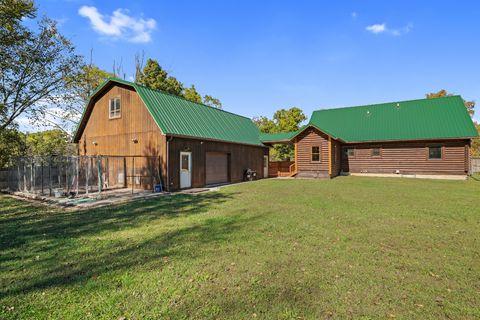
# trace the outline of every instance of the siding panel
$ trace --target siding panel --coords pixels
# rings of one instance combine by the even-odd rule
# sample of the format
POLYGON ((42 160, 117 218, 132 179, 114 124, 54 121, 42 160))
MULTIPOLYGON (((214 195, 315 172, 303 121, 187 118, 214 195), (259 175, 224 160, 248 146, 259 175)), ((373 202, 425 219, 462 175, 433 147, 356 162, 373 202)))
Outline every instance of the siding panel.
POLYGON ((468 170, 468 140, 461 140, 459 141, 437 141, 409 142, 392 142, 377 144, 362 144, 344 145, 344 147, 353 147, 355 150, 353 157, 349 157, 342 151, 342 169, 344 172, 359 173, 395 173, 398 169, 400 173, 409 174, 466 174, 468 170), (442 159, 438 159, 434 160, 428 159, 428 146, 442 146, 442 159), (371 157, 371 147, 381 147, 381 157, 371 157))
POLYGON ((257 171, 257 179, 263 178, 263 156, 268 154, 268 148, 262 147, 229 143, 195 139, 174 137, 169 143, 169 176, 170 186, 172 190, 179 189, 179 156, 181 151, 192 151, 192 187, 196 188, 205 186, 206 182, 206 153, 210 152, 227 153, 229 158, 229 182, 235 183, 243 181, 244 170, 249 168, 257 171))

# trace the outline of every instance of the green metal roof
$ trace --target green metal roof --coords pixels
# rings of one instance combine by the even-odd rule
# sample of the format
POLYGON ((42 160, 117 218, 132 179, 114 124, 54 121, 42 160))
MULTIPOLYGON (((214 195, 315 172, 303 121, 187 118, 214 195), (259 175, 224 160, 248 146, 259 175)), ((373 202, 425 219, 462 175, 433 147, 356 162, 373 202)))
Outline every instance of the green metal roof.
MULTIPOLYGON (((216 108, 201 104, 192 102, 183 98, 156 90, 131 82, 115 78, 110 78, 104 83, 92 94, 91 99, 109 82, 115 82, 133 87, 139 95, 150 113, 163 133, 167 135, 183 136, 216 140, 254 145, 263 145, 259 137, 260 133, 256 125, 248 118, 216 108)), ((87 119, 85 119, 86 112, 84 110, 84 114, 75 135, 75 142, 80 139, 81 132, 80 128, 86 124, 87 119)))
POLYGON ((348 142, 411 140, 476 137, 478 134, 460 96, 448 96, 439 98, 413 100, 343 108, 329 109, 314 111, 308 125, 313 126, 333 137, 348 142))

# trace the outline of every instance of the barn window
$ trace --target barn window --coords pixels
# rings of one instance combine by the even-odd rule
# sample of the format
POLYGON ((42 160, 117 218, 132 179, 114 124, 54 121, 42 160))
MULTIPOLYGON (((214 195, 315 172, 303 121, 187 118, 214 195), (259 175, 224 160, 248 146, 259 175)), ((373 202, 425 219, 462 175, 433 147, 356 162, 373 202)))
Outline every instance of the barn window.
POLYGON ((442 157, 442 147, 440 146, 430 146, 428 152, 428 158, 431 159, 441 159, 442 157))
POLYGON ((311 161, 316 162, 320 161, 320 147, 318 146, 312 146, 311 149, 311 161))
POLYGON ((371 149, 371 156, 374 157, 380 157, 381 153, 381 151, 379 147, 375 147, 371 149))
POLYGON ((121 116, 121 109, 120 98, 118 97, 109 100, 109 118, 112 119, 120 118, 121 116))

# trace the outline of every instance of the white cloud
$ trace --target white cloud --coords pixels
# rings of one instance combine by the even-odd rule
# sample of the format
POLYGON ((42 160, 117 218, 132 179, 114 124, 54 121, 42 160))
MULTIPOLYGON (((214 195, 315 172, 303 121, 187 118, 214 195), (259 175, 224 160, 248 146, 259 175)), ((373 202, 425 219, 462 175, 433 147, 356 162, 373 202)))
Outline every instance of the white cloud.
POLYGON ((382 24, 374 24, 366 27, 366 30, 371 32, 375 34, 376 34, 380 33, 385 32, 386 28, 386 24, 384 23, 382 24))
POLYGON ((357 11, 356 13, 355 11, 351 13, 352 18, 354 18, 354 20, 357 16, 357 11))
POLYGON ((405 27, 401 28, 388 28, 385 22, 381 24, 375 24, 367 26, 365 29, 370 32, 374 34, 386 33, 395 36, 400 36, 410 32, 413 28, 413 24, 409 23, 405 27))
POLYGON ((153 19, 136 18, 128 15, 128 10, 120 9, 115 10, 110 17, 102 15, 97 9, 96 7, 90 6, 83 6, 78 11, 79 15, 89 19, 93 28, 97 33, 117 39, 124 39, 130 42, 139 43, 146 43, 151 41, 151 32, 156 28, 156 21, 153 19))

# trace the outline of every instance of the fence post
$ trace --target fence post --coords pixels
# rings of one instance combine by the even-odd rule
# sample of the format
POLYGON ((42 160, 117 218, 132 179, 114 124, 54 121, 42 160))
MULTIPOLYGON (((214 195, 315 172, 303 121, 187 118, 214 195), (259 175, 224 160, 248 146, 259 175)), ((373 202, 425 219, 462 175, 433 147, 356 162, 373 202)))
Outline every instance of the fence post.
POLYGON ((70 164, 68 158, 63 157, 64 162, 65 178, 65 186, 67 195, 69 194, 70 190, 70 186, 68 178, 69 166, 70 164))
POLYGON ((86 195, 90 194, 89 193, 89 185, 90 167, 90 157, 88 156, 85 157, 86 161, 86 191, 86 195))
POLYGON ((23 161, 23 178, 24 184, 23 186, 24 192, 27 192, 26 176, 26 167, 25 158, 23 161))
POLYGON ((17 191, 20 191, 21 189, 21 181, 20 183, 21 179, 20 168, 20 164, 19 159, 17 159, 18 163, 17 161, 17 191))
POLYGON ((49 156, 48 168, 49 180, 48 178, 49 184, 49 195, 51 198, 52 194, 52 175, 51 171, 52 161, 52 156, 49 156))
POLYGON ((42 157, 41 164, 41 195, 45 194, 44 193, 44 164, 43 159, 42 157))
POLYGON ((78 196, 79 192, 79 163, 80 159, 78 155, 75 159, 76 159, 75 163, 76 167, 76 196, 78 196))
POLYGON ((135 175, 134 177, 135 173, 135 158, 136 157, 132 156, 132 194, 134 193, 135 175))
POLYGON ((30 192, 33 193, 34 193, 34 182, 35 184, 34 177, 34 163, 33 159, 31 159, 30 168, 30 192))
POLYGON ((123 157, 123 162, 124 168, 123 172, 124 176, 124 188, 127 188, 128 187, 127 174, 127 162, 126 157, 123 157))
POLYGON ((101 156, 99 156, 97 157, 97 161, 98 179, 98 193, 101 194, 102 188, 102 175, 101 160, 101 156))

